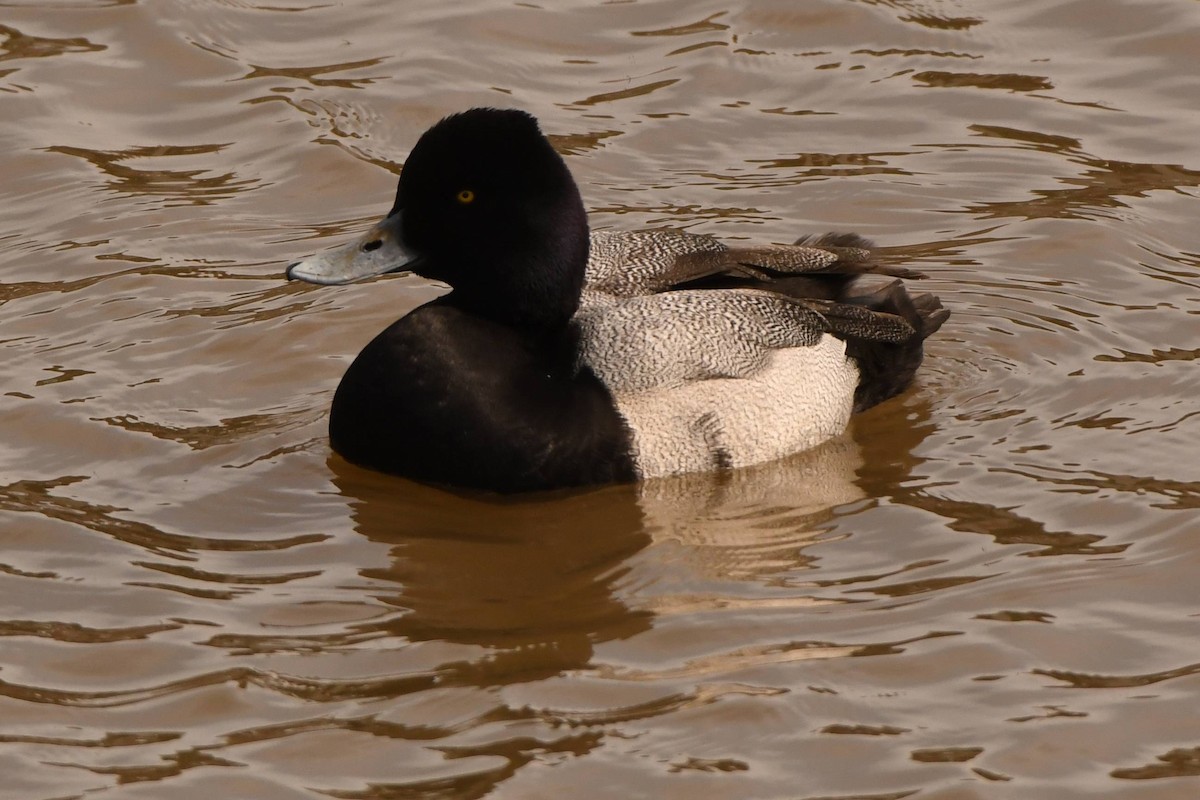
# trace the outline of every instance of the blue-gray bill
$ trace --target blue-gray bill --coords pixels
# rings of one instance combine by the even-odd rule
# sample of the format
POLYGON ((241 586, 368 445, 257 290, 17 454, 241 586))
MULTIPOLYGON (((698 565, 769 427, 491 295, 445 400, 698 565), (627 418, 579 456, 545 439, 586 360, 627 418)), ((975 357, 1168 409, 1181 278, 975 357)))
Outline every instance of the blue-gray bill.
POLYGON ((406 246, 400 233, 402 212, 397 212, 381 220, 355 241, 292 263, 286 269, 286 278, 324 285, 337 285, 351 283, 387 273, 407 270, 419 256, 406 246))

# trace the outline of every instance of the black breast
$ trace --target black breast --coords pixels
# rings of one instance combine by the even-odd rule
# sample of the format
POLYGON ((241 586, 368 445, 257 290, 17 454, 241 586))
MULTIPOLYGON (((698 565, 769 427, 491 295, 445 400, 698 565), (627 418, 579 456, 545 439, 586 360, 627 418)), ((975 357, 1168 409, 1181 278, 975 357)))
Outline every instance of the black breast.
POLYGON ((355 464, 425 482, 504 492, 515 492, 637 480, 630 451, 630 435, 608 391, 590 371, 575 372, 567 353, 544 349, 538 342, 557 338, 531 336, 437 301, 412 312, 378 335, 356 358, 339 385, 331 410, 330 435, 334 450, 355 464))

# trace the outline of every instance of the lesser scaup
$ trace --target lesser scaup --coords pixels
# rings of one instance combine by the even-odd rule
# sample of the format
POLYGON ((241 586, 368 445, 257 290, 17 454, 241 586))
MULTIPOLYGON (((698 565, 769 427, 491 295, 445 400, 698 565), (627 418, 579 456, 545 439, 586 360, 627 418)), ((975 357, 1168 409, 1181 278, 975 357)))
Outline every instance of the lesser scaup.
POLYGON ((873 263, 869 243, 851 233, 810 237, 791 245, 731 248, 709 236, 667 231, 591 232, 578 189, 566 165, 529 115, 521 111, 477 108, 445 118, 421 136, 403 167, 392 211, 358 242, 289 265, 287 277, 322 284, 341 284, 388 272, 407 271, 450 285, 451 291, 404 316, 367 344, 347 370, 334 396, 329 425, 332 448, 352 463, 421 481, 504 493, 640 480, 663 475, 746 466, 810 448, 843 432, 851 415, 905 390, 922 360, 923 342, 949 315, 933 295, 910 296, 898 279, 872 291, 856 288, 857 276, 867 273, 919 278, 918 274, 873 263))

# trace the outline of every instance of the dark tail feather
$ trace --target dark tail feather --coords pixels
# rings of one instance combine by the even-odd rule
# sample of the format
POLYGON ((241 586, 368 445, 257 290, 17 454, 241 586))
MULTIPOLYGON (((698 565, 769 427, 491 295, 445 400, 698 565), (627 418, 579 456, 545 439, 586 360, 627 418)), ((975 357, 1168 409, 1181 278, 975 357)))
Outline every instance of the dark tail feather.
POLYGON ((828 232, 819 234, 807 234, 799 237, 793 244, 823 248, 832 247, 866 250, 871 251, 875 246, 872 241, 856 233, 848 232, 828 232))
POLYGON ((910 385, 923 359, 923 341, 939 329, 950 315, 935 295, 926 293, 910 295, 899 278, 918 279, 925 277, 922 273, 877 261, 870 241, 854 233, 829 233, 800 237, 792 247, 734 248, 715 256, 707 252, 698 254, 696 276, 672 288, 753 288, 772 292, 792 299, 824 317, 829 332, 847 342, 847 355, 855 360, 861 374, 855 397, 855 411, 864 410, 900 393, 910 385), (879 286, 870 276, 892 276, 891 281, 879 286), (877 288, 864 288, 865 281, 872 281, 877 288))
POLYGON ((840 302, 864 307, 872 311, 895 315, 905 320, 914 332, 908 339, 898 342, 852 336, 843 337, 847 344, 847 355, 855 360, 860 371, 860 380, 855 396, 855 412, 867 409, 904 391, 911 383, 923 359, 923 341, 938 330, 950 315, 937 296, 927 293, 910 295, 901 281, 896 280, 870 291, 860 291, 857 285, 851 286, 840 302))
POLYGON ((923 341, 940 328, 950 314, 935 295, 927 293, 910 295, 899 278, 918 279, 926 277, 923 273, 877 262, 873 243, 858 234, 835 232, 801 237, 794 243, 804 247, 817 248, 836 254, 839 260, 824 270, 795 276, 776 274, 762 287, 802 300, 832 301, 825 309, 815 309, 825 314, 832 333, 847 342, 847 355, 855 360, 860 371, 860 380, 855 396, 855 412, 867 409, 904 391, 911 383, 923 359, 923 341), (881 285, 863 277, 871 274, 897 278, 881 285), (851 313, 846 306, 855 306, 890 318, 851 313))
POLYGON ((905 278, 924 278, 922 273, 881 262, 874 256, 872 242, 854 233, 826 233, 801 237, 792 245, 772 245, 764 247, 732 248, 718 252, 702 251, 681 256, 677 261, 671 282, 660 288, 685 289, 759 288, 799 299, 817 299, 838 301, 858 277, 871 274, 905 278))
POLYGON ((821 233, 802 236, 795 241, 795 245, 818 248, 836 254, 840 257, 839 262, 831 271, 852 274, 878 274, 896 277, 918 279, 927 277, 918 271, 879 262, 875 253, 875 244, 870 240, 856 233, 838 232, 821 233))

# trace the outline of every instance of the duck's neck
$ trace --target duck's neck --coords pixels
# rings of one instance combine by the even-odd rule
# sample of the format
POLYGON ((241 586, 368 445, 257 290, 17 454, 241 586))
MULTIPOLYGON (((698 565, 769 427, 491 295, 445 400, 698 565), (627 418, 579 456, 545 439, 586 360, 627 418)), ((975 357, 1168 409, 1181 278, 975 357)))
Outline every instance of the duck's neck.
POLYGON ((557 224, 527 231, 513 238, 530 244, 503 248, 501 256, 484 256, 474 270, 474 279, 463 286, 454 288, 445 301, 469 312, 539 336, 565 329, 578 307, 584 282, 589 249, 589 237, 585 213, 580 203, 577 211, 571 210, 569 219, 557 216, 557 224))

